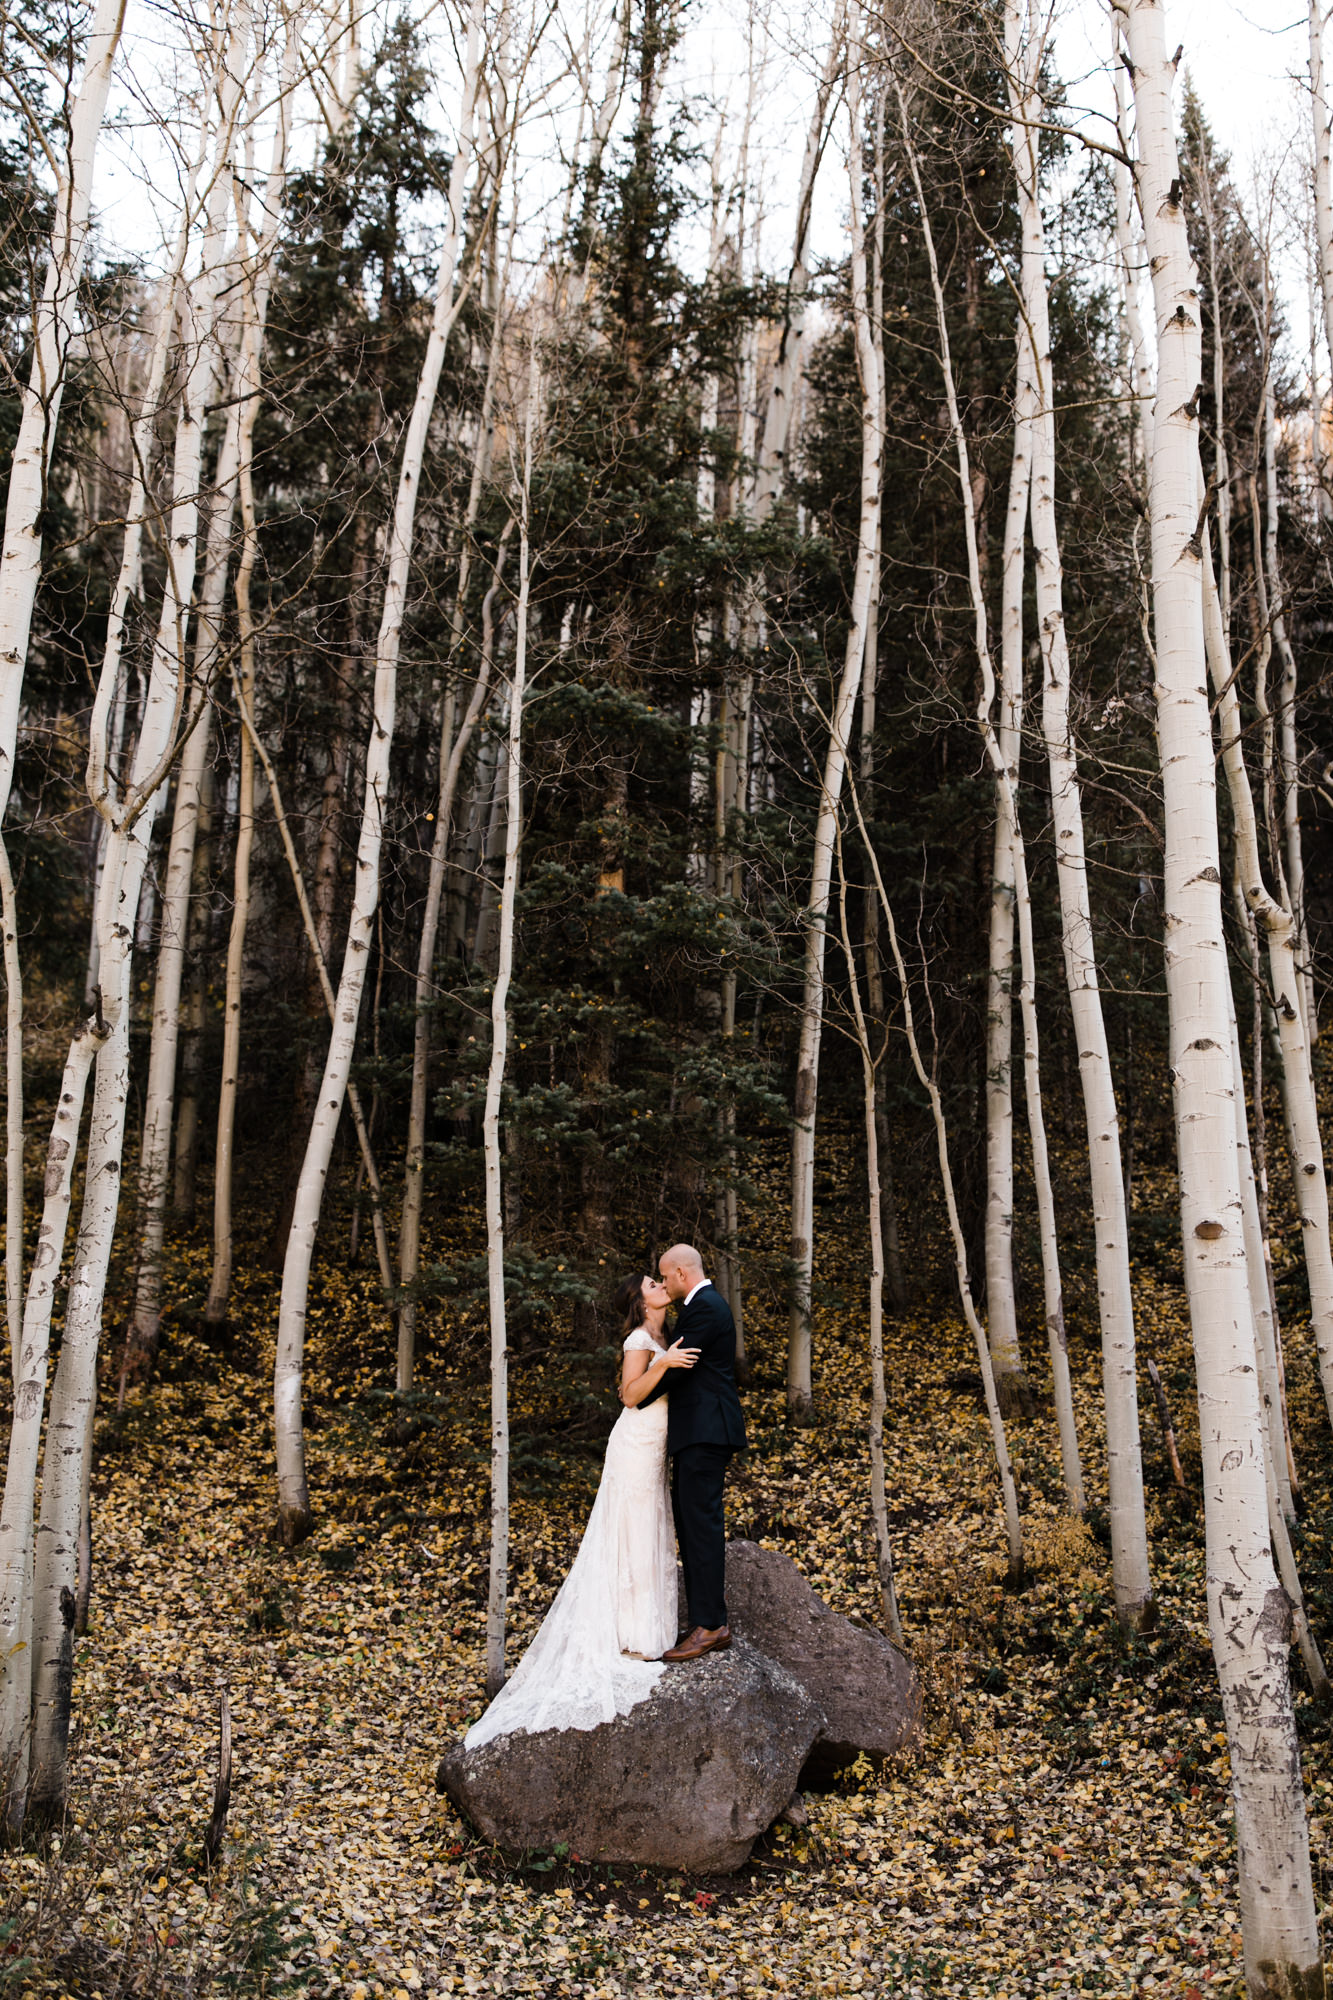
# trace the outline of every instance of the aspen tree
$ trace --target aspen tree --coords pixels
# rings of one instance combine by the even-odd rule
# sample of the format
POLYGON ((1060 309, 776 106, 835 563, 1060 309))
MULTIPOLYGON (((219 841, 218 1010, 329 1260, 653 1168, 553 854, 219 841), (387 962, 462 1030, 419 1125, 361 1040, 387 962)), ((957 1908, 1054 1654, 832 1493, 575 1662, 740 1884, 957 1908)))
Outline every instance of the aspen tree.
POLYGON ((504 862, 497 923, 497 963, 491 999, 491 1045, 483 1113, 483 1133, 491 1376, 491 1504, 489 1573, 486 1628, 486 1688, 492 1700, 504 1683, 509 1534, 509 1451, 505 1274, 505 1236, 500 1122, 508 1048, 508 998, 513 966, 522 813, 522 721, 526 688, 530 579, 531 480, 535 429, 540 393, 535 326, 530 332, 531 349, 520 475, 518 596, 515 611, 514 659, 509 691, 504 862))
POLYGON ((936 1138, 936 1149, 954 1258, 956 1283, 964 1319, 974 1342, 998 1470, 1009 1557, 1008 1573, 1011 1583, 1022 1581, 1025 1565, 1017 1490, 1010 1460, 987 1338, 977 1313, 970 1286, 966 1243, 959 1215, 950 1159, 947 1124, 933 1064, 927 1067, 916 1030, 910 983, 880 865, 866 827, 854 781, 849 791, 859 830, 868 855, 898 980, 903 1012, 902 1024, 914 1070, 929 1101, 936 1138))
MULTIPOLYGON (((125 0, 97 0, 80 84, 67 113, 65 150, 58 162, 53 204, 54 221, 42 294, 34 314, 32 359, 20 403, 18 428, 10 460, 0 561, 0 824, 4 819, 13 782, 22 686, 42 560, 41 517, 78 312, 78 296, 88 242, 93 166, 125 13, 125 0)), ((24 1196, 23 993, 14 884, 6 846, 0 830, 0 913, 6 993, 6 1139, 5 1266, 6 1310, 15 1391, 19 1387, 23 1305, 22 1249, 24 1196)))
MULTIPOLYGON (((894 75, 894 88, 900 114, 902 143, 914 188, 930 277, 947 414, 955 450, 968 565, 969 589, 981 686, 975 715, 997 788, 1007 792, 1010 776, 991 721, 996 689, 989 644, 987 609, 982 585, 969 450, 957 398, 946 312, 933 232, 925 200, 916 150, 911 135, 908 99, 900 78, 894 75)), ((1049 1190, 1044 1129, 1039 1117, 1038 1058, 1034 987, 1034 963, 1025 852, 1018 816, 1010 803, 1007 814, 1015 851, 1015 882, 1019 920, 1025 1050, 1025 1077, 1029 1087, 1029 1112, 1044 1239, 1048 1330, 1051 1339, 1067 1493, 1072 1507, 1081 1505, 1082 1491, 1071 1395, 1066 1394, 1067 1374, 1063 1336, 1063 1311, 1054 1288, 1054 1212, 1049 1190)), ((960 1289, 966 1288, 965 1309, 975 1317, 960 1236, 960 1289)), ((1015 1562, 1011 1533, 1011 1566, 1015 1562)))
POLYGON ((986 1198, 984 1234, 987 1333, 1001 1407, 1006 1415, 1030 1414, 1033 1406, 1020 1355, 1013 1263, 1014 1187, 1013 1134, 1013 1013, 1017 895, 1017 798, 1023 699, 1023 617, 1024 547, 1032 462, 1033 380, 1025 359, 1027 328, 1020 314, 1014 408, 1014 433, 1002 554, 1001 657, 995 737, 1003 772, 995 777, 995 822, 989 916, 986 1027, 986 1198))
MULTIPOLYGON (((996 782, 995 866, 992 895, 987 1074, 988 1098, 987 1314, 992 1358, 998 1357, 990 1269, 994 1170, 1000 1180, 1000 1202, 1012 1210, 1012 1002, 1015 928, 1018 936, 1017 986, 1023 1042, 1024 1090, 1038 1220, 1044 1310, 1067 1507, 1080 1517, 1086 1506, 1068 1359, 1056 1217, 1040 1077, 1040 1047, 1035 995, 1035 953, 1025 851, 1016 805, 1023 712, 1023 632, 1024 540, 1031 485, 1033 424, 1036 407, 1036 377, 1030 359, 1030 327, 1020 298, 1016 335, 1015 428, 1003 546, 1001 609, 1001 664, 995 746, 1004 776, 996 782), (993 1098, 1000 1116, 1000 1159, 993 1164, 991 1110, 993 1098)), ((1012 1223, 1003 1244, 999 1297, 1013 1319, 1012 1223)), ((1019 22, 1012 8, 1005 21, 1005 62, 1011 71, 1017 59, 1019 22)), ((1018 1363, 1017 1324, 1012 1325, 1012 1358, 1018 1363)), ((1003 1405, 1005 1392, 997 1360, 997 1387, 1003 1405)))
POLYGON ((126 0, 97 0, 80 85, 68 113, 66 150, 58 165, 53 204, 54 222, 42 295, 34 316, 32 361, 21 399, 18 430, 11 459, 0 560, 0 821, 12 788, 21 693, 34 605, 41 569, 41 516, 78 311, 78 296, 88 242, 92 176, 112 72, 123 24, 126 0))
POLYGON ((1324 0, 1308 0, 1309 67, 1313 132, 1314 199, 1318 273, 1323 325, 1329 355, 1333 359, 1333 167, 1331 163, 1330 107, 1327 96, 1324 63, 1324 0))
MULTIPOLYGON (((231 670, 242 715, 253 714, 256 650, 250 588, 259 545, 253 486, 253 437, 261 400, 263 332, 272 267, 270 231, 276 226, 286 171, 292 88, 300 57, 300 37, 294 18, 288 15, 275 136, 264 200, 267 222, 260 236, 257 257, 243 265, 241 341, 236 389, 239 413, 236 437, 237 495, 241 519, 241 543, 234 586, 239 656, 231 670)), ((250 906, 255 804, 255 751, 250 730, 243 723, 240 735, 235 849, 233 859, 233 895, 224 983, 222 1060, 216 1123, 213 1219, 213 1258, 204 1318, 211 1326, 225 1322, 230 1294, 233 1258, 232 1201, 234 1132, 239 1075, 244 963, 250 906)))
POLYGON ((883 1216, 879 1179, 879 1113, 877 1073, 887 1051, 888 1029, 878 1056, 872 1052, 869 1027, 861 998, 860 985, 848 919, 845 856, 840 823, 838 841, 840 935, 847 969, 855 1038, 862 1070, 870 1250, 869 1279, 869 1341, 871 1368, 871 1403, 869 1427, 871 1501, 884 1630, 898 1646, 904 1643, 887 1510, 883 1430, 887 1403, 883 1342, 885 1266, 883 1216))
POLYGON ((1138 192, 1152 274, 1159 359, 1150 476, 1153 615, 1166 846, 1164 881, 1165 953, 1185 1268, 1197 1376, 1205 1508, 1209 1620, 1229 1742, 1246 1974, 1254 1996, 1313 1996, 1323 1991, 1300 1763, 1288 1670, 1290 1610, 1273 1565, 1265 1471, 1264 1418, 1259 1394, 1237 1163, 1213 744, 1207 695, 1199 511, 1198 396, 1202 349, 1198 287, 1188 243, 1171 109, 1175 65, 1167 56, 1163 10, 1157 0, 1131 0, 1117 7, 1132 69, 1138 136, 1138 192))
POLYGON ((353 899, 333 1025, 316 1106, 300 1172, 284 1260, 274 1381, 274 1400, 279 1525, 288 1547, 304 1538, 310 1523, 301 1410, 306 1302, 323 1192, 350 1071, 379 887, 379 870, 397 689, 397 668, 408 586, 420 475, 446 346, 461 304, 456 275, 462 235, 464 187, 471 163, 481 64, 483 0, 471 0, 466 36, 459 127, 448 187, 448 217, 432 324, 406 436, 388 548, 389 563, 376 654, 372 722, 367 751, 353 899))
MULTIPOLYGON (((425 903, 418 946, 414 1000, 413 1052, 398 1255, 398 1308, 396 1394, 406 1396, 413 1385, 417 1305, 413 1288, 419 1274, 431 1020, 430 1008, 441 907, 454 829, 454 803, 460 769, 483 706, 491 674, 494 601, 504 564, 504 543, 484 602, 482 658, 462 728, 455 734, 456 677, 462 658, 466 600, 471 576, 473 536, 489 471, 496 381, 502 341, 503 319, 498 309, 494 313, 478 425, 478 443, 459 540, 459 565, 451 627, 449 681, 444 700, 438 751, 438 788, 425 903)), ((510 230, 498 296, 505 294, 513 240, 510 230)))
POLYGON ((430 1002, 440 910, 446 876, 455 797, 462 764, 485 706, 492 682, 496 629, 495 604, 499 596, 512 520, 502 533, 491 583, 483 600, 481 644, 477 675, 463 721, 441 766, 426 907, 418 953, 412 1077, 399 1256, 399 1285, 403 1294, 399 1308, 396 1391, 400 1397, 411 1392, 415 1357, 416 1301, 408 1288, 414 1284, 420 1269, 420 1224, 424 1178, 424 1151, 429 1047, 430 1002))
MULTIPOLYGON (((242 299, 242 324, 229 367, 230 409, 219 457, 196 620, 194 698, 201 712, 180 759, 162 897, 140 1159, 140 1244, 134 1313, 126 1351, 131 1364, 155 1354, 159 1330, 162 1263, 181 1000, 196 844, 207 761, 212 742, 212 692, 230 558, 243 435, 248 449, 257 413, 259 380, 249 352, 262 348, 274 252, 281 219, 287 147, 299 50, 296 28, 289 19, 277 90, 277 122, 262 204, 264 221, 252 246, 246 193, 254 175, 249 171, 236 185, 237 239, 233 278, 242 299)), ((256 77, 255 101, 262 95, 256 77)))
POLYGON ((108 840, 99 912, 99 952, 109 1032, 98 1054, 86 1156, 84 1194, 42 1463, 41 1506, 33 1557, 31 1658, 23 1661, 32 1701, 32 1795, 46 1806, 64 1798, 69 1714, 66 1604, 74 1601, 86 1453, 89 1449, 103 1301, 118 1209, 128 1092, 130 990, 136 919, 152 834, 170 768, 182 745, 179 730, 186 697, 185 633, 196 568, 202 458, 208 391, 212 378, 233 154, 250 53, 251 15, 242 4, 231 18, 211 86, 216 102, 214 165, 204 213, 199 269, 182 302, 188 346, 172 461, 166 576, 145 702, 126 797, 116 802, 108 840))
MULTIPOLYGON (((825 951, 837 809, 847 765, 851 727, 864 667, 866 633, 875 566, 882 432, 878 366, 869 314, 860 148, 858 54, 851 54, 848 65, 848 156, 852 226, 852 306, 861 401, 861 465, 857 550, 844 662, 830 719, 830 737, 824 759, 805 918, 806 941, 795 1093, 792 1168, 792 1268, 787 1374, 787 1405, 798 1422, 808 1422, 813 1414, 811 1296, 813 1260, 813 1202, 819 1054, 823 1020, 825 951)), ((859 9, 850 16, 849 42, 854 48, 861 34, 859 9)))
POLYGON ((1281 667, 1276 719, 1276 788, 1281 792, 1271 813, 1273 837, 1285 867, 1284 902, 1293 916, 1304 1024, 1311 1046, 1318 1040, 1318 1023, 1306 920, 1303 851, 1300 817, 1300 778, 1296 726, 1297 662, 1288 627, 1279 560, 1279 519, 1276 400, 1274 382, 1274 335, 1270 288, 1271 223, 1261 246, 1261 296, 1258 304, 1265 364, 1261 413, 1264 485, 1263 565, 1256 563, 1260 623, 1268 629, 1281 667))
POLYGON ((786 479, 788 441, 793 420, 796 389, 803 369, 806 307, 809 282, 810 235, 814 192, 827 138, 830 105, 843 62, 848 0, 837 0, 831 25, 829 46, 812 110, 796 193, 796 218, 792 257, 786 288, 784 320, 772 380, 767 395, 753 502, 754 519, 762 523, 780 500, 786 479))
POLYGON ((1030 508, 1043 689, 1041 724, 1049 771, 1064 963, 1077 1051, 1088 1143, 1100 1325, 1114 1593, 1121 1624, 1142 1631, 1154 1621, 1143 1485, 1128 1228, 1119 1118, 1099 987, 1086 858, 1081 791, 1070 714, 1071 676, 1055 498, 1056 452, 1053 372, 1038 164, 1039 74, 1046 35, 1030 12, 1025 35, 1019 25, 1022 0, 1007 0, 1007 20, 1014 56, 1007 69, 1021 231, 1021 295, 1027 335, 1025 362, 1033 371, 1032 473, 1030 508))

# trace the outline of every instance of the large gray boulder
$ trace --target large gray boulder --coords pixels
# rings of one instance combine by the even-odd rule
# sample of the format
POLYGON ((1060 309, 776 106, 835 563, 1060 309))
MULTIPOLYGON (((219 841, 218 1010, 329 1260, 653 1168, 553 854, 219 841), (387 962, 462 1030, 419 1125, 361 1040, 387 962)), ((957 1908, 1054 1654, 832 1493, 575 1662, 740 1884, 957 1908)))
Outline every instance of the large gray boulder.
POLYGON ((786 1668, 822 1709, 825 1720, 801 1773, 801 1785, 820 1785, 863 1752, 875 1765, 913 1738, 920 1720, 921 1698, 916 1673, 907 1657, 878 1632, 855 1626, 824 1603, 788 1557, 745 1540, 732 1540, 727 1546, 726 1591, 731 1630, 786 1668))
POLYGON ((568 1846, 583 1859, 652 1865, 696 1872, 730 1872, 744 1864, 755 1841, 786 1806, 825 1719, 817 1702, 785 1668, 741 1639, 728 1650, 664 1672, 650 1696, 624 1716, 590 1731, 518 1732, 493 1739, 471 1752, 456 1744, 440 1761, 436 1783, 487 1839, 510 1851, 568 1846))

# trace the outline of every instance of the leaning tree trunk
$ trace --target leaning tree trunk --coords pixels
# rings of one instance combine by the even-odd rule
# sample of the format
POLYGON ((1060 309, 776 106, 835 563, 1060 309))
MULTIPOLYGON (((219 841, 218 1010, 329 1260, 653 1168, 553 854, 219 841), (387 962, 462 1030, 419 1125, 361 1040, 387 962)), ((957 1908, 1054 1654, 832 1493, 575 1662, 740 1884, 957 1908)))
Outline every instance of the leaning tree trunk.
MULTIPOLYGON (((795 1090, 791 1204, 791 1288, 787 1375, 787 1407, 797 1422, 809 1422, 813 1413, 811 1296, 813 1265, 813 1192, 819 1056, 823 1022, 827 923, 838 804, 846 770, 851 727, 864 667, 865 639, 877 548, 882 428, 877 362, 869 311, 864 220, 861 211, 860 133, 853 114, 849 145, 852 233, 852 302, 861 396, 861 460, 858 543, 843 669, 832 712, 829 742, 824 760, 805 919, 806 942, 795 1090)), ((856 87, 849 81, 849 112, 856 101, 856 87)))
POLYGON ((1237 1169, 1214 761, 1206 677, 1199 519, 1198 407, 1201 367, 1198 283, 1189 250, 1172 116, 1174 65, 1168 57, 1159 0, 1131 0, 1121 13, 1133 75, 1139 142, 1139 191, 1152 273, 1159 345, 1150 483, 1153 611, 1165 829, 1164 906, 1168 1003, 1186 1277, 1197 1375, 1205 1505, 1207 1589, 1210 1625, 1229 1741, 1246 1975, 1253 1996, 1311 1996, 1324 1991, 1299 1753, 1288 1672, 1290 1609, 1273 1567, 1264 1466, 1264 1417, 1259 1395, 1237 1169))
POLYGON ((481 0, 473 0, 468 29, 458 139, 450 174, 447 227, 432 325, 407 432, 389 543, 389 567, 377 646, 371 731, 367 749, 362 813, 352 906, 332 1032, 298 1183, 284 1259, 274 1380, 274 1399, 279 1525, 285 1545, 303 1540, 311 1525, 301 1412, 306 1306, 310 1272, 324 1186, 349 1077, 379 887, 380 860, 397 687, 397 674, 421 471, 446 345, 461 304, 455 281, 462 231, 464 186, 471 160, 481 56, 481 0))
POLYGON ((1138 1414, 1134 1316, 1119 1118, 1098 981, 1079 780, 1070 713, 1071 677, 1055 499, 1056 453, 1053 376, 1043 228, 1040 208, 1037 127, 1042 107, 1036 84, 1042 48, 1041 34, 1030 32, 1023 47, 1017 29, 1021 0, 1007 0, 1016 61, 1009 63, 1009 93, 1014 122, 1014 157, 1022 231, 1022 295, 1027 361, 1033 370, 1033 471, 1030 503, 1037 609, 1043 673, 1042 727, 1050 779, 1065 971, 1075 1035, 1087 1133, 1101 1337, 1114 1595, 1121 1625, 1142 1631, 1154 1622, 1138 1414))

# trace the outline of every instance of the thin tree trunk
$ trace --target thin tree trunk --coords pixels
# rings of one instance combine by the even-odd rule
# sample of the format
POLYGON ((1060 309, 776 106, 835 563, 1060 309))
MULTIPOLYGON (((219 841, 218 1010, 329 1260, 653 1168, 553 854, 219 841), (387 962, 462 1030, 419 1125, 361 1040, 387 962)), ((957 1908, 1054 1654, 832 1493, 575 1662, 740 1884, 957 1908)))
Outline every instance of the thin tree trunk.
POLYGON ((32 362, 20 405, 18 430, 11 456, 0 564, 0 823, 7 807, 13 780, 21 696, 33 612, 41 569, 41 518, 67 374, 68 357, 78 321, 78 298, 88 240, 93 166, 125 11, 125 0, 97 0, 81 81, 65 126, 66 148, 53 198, 54 223, 42 295, 34 316, 32 362))
POLYGON ((871 1373, 871 1402, 869 1441, 871 1500, 883 1621, 886 1634, 899 1646, 905 1642, 898 1602, 885 1487, 884 1420, 887 1405, 883 1336, 883 1302, 885 1266, 881 1192, 879 1184, 877 1072, 887 1051, 887 1029, 878 1059, 872 1054, 869 1027, 862 1002, 848 916, 845 858, 840 828, 838 841, 840 929, 862 1072, 867 1174, 867 1212, 870 1247, 869 1284, 869 1338, 871 1373))
POLYGON ((1020 317, 1014 413, 1014 433, 1002 557, 1001 664, 995 736, 1004 773, 995 779, 995 821, 989 913, 985 1081, 986 1109, 986 1197, 984 1243, 987 1331, 1001 1409, 1007 1417, 1032 1414, 1033 1400, 1023 1368, 1019 1343, 1013 1262, 1014 1182, 1013 1137, 1013 1009, 1017 891, 1017 803, 1023 695, 1023 605, 1025 533, 1032 465, 1033 383, 1025 358, 1026 328, 1020 317))
POLYGON ((1330 115, 1325 83, 1323 38, 1324 16, 1323 0, 1309 0, 1308 13, 1309 60, 1313 130, 1315 216, 1323 323, 1329 354, 1333 358, 1333 171, 1330 164, 1330 115))
POLYGON ((1044 45, 1034 24, 1024 42, 1019 26, 1020 0, 1008 0, 1007 14, 1013 46, 1009 82, 1022 235, 1022 298, 1029 339, 1025 359, 1033 370, 1033 464, 1030 506, 1039 633, 1043 667, 1042 729, 1049 767, 1065 970, 1075 1034, 1088 1144, 1102 1353, 1113 1577, 1117 1614, 1123 1626, 1142 1631, 1155 1621, 1147 1535, 1137 1391, 1134 1316, 1118 1110, 1098 981, 1086 858, 1081 794, 1070 714, 1071 677, 1055 499, 1056 451, 1053 374, 1039 189, 1036 122, 1042 109, 1036 84, 1044 45))
POLYGON ((1035 953, 1025 851, 1020 843, 1016 853, 1016 883, 1020 953, 1020 1011, 1024 1041, 1024 1086, 1042 1262, 1044 1306, 1066 1505, 1073 1517, 1082 1518, 1087 1509, 1068 1356, 1055 1206, 1040 1077, 1040 1050, 1035 994, 1035 953))
POLYGON ((99 991, 97 1011, 80 1024, 67 1056, 47 1153, 43 1208, 25 1305, 19 1372, 10 1431, 3 1502, 0 1508, 0 1775, 7 1785, 3 1816, 8 1826, 22 1821, 29 1763, 34 1502, 39 1449, 45 1404, 52 1311, 67 1230, 83 1106, 93 1062, 110 1029, 101 1012, 99 991))
POLYGON ((1133 69, 1139 148, 1138 181, 1157 311, 1158 375, 1151 467, 1152 589, 1166 844, 1164 890, 1167 983, 1185 1265, 1200 1406, 1209 1619, 1229 1741, 1247 1981, 1253 1996, 1312 1996, 1324 1987, 1289 1670, 1290 1608, 1273 1566, 1262 1438, 1263 1424, 1240 1213, 1213 747, 1206 683, 1202 578, 1197 545, 1200 483, 1197 411, 1201 364, 1197 277, 1190 259, 1171 109, 1175 67, 1167 56, 1162 6, 1155 0, 1130 0, 1120 16, 1133 69))
POLYGON ((504 867, 499 910, 496 976, 491 998, 491 1045, 483 1118, 491 1368, 491 1531, 486 1633, 486 1688, 492 1700, 504 1684, 509 1534, 509 1455, 506 1304, 504 1263, 505 1241, 500 1120, 508 1046, 508 997, 513 968, 522 811, 522 728, 526 681, 530 563, 530 498, 534 432, 540 391, 534 334, 525 413, 519 529, 519 586, 515 617, 515 654, 510 687, 504 867))
POLYGON ((987 1338, 976 1311, 969 1280, 966 1241, 959 1216, 949 1155, 947 1124, 935 1074, 926 1067, 916 1033, 910 986, 889 898, 853 784, 851 798, 861 836, 869 856, 900 989, 903 1008, 903 1023, 913 1067, 930 1103, 949 1229, 954 1252, 956 1282, 964 1318, 974 1342, 998 1469, 1009 1554, 1009 1580, 1017 1584, 1024 1575, 1024 1559, 1018 1499, 996 1387, 987 1338))
POLYGON ((206 770, 200 805, 190 891, 190 913, 187 940, 187 972, 182 1013, 180 1069, 172 1160, 172 1213, 191 1222, 195 1215, 206 1004, 205 964, 209 935, 216 787, 211 770, 206 770))
POLYGON ((1229 655, 1225 648, 1206 532, 1201 540, 1202 619, 1209 668, 1217 695, 1222 759, 1232 808, 1237 868, 1246 902, 1265 936, 1282 1058, 1281 1084, 1296 1203, 1300 1218, 1313 1326, 1326 1404, 1333 1420, 1333 1248, 1330 1244, 1328 1190, 1310 1050, 1305 1028, 1293 916, 1269 891, 1263 878, 1255 810, 1243 753, 1243 725, 1229 655))
POLYGON ((0 834, 0 927, 6 995, 5 1083, 6 1093, 6 1132, 5 1279, 6 1313, 11 1351, 13 1388, 17 1394, 20 1377, 23 1301, 24 1164, 23 990, 15 889, 6 844, 0 834))
POLYGON ((813 1191, 819 1055, 824 1009, 824 970, 834 842, 838 804, 846 769, 851 727, 864 667, 865 641, 877 546, 882 428, 877 362, 868 304, 865 229, 861 209, 859 98, 856 61, 848 68, 849 162, 852 230, 852 303, 861 394, 862 432, 858 544, 851 603, 851 620, 823 770, 805 918, 806 942, 795 1093, 792 1169, 791 1293, 787 1369, 787 1405, 795 1421, 809 1423, 813 1413, 812 1364, 813 1191))
POLYGON ((111 828, 99 921, 100 960, 110 1031, 98 1055, 81 1218, 44 1451, 41 1502, 32 1584, 33 1646, 26 1670, 32 1697, 33 1798, 56 1807, 65 1797, 70 1686, 64 1601, 73 1597, 77 1571, 85 1451, 92 1435, 88 1412, 96 1387, 96 1365, 106 1283, 119 1202, 128 1088, 129 1012, 136 919, 153 830, 172 760, 182 748, 177 732, 187 681, 184 639, 196 568, 202 455, 222 264, 225 206, 250 44, 250 13, 243 3, 232 18, 217 77, 216 167, 207 205, 199 276, 188 292, 191 345, 175 436, 166 580, 130 787, 111 828))
POLYGON ((419 946, 416 979, 413 1060, 399 1250, 399 1288, 396 1394, 406 1396, 413 1387, 417 1314, 417 1301, 412 1289, 419 1274, 430 1041, 430 1005, 440 910, 447 871, 454 802, 460 769, 488 696, 494 663, 495 610, 512 522, 505 525, 498 550, 492 581, 483 600, 481 652, 477 676, 464 720, 446 755, 442 740, 440 779, 426 903, 419 946))
POLYGON ((1286 901, 1293 919, 1305 1030, 1312 1048, 1319 1037, 1312 966, 1306 924, 1302 835, 1300 824, 1300 782, 1295 713, 1297 664, 1287 625, 1278 552, 1279 507, 1276 440, 1277 428, 1273 377, 1272 330, 1265 265, 1263 295, 1266 362, 1262 408, 1265 502, 1263 565, 1268 603, 1268 619, 1281 670, 1277 706, 1277 761, 1280 779, 1280 836, 1275 823, 1274 838, 1281 840, 1285 865, 1286 901))
POLYGON ((332 1030, 317 1106, 305 1151, 284 1259, 274 1386, 279 1526, 288 1547, 304 1538, 311 1524, 301 1414, 306 1299, 323 1190, 351 1067, 373 919, 379 896, 379 869, 397 686, 397 667, 408 584, 419 480, 447 341, 460 305, 455 279, 462 229, 464 184, 471 161, 481 55, 481 3, 473 0, 468 27, 458 139, 450 175, 447 232, 442 256, 434 317, 405 443, 389 546, 390 560, 377 648, 372 724, 366 759, 363 807, 352 908, 332 1030))

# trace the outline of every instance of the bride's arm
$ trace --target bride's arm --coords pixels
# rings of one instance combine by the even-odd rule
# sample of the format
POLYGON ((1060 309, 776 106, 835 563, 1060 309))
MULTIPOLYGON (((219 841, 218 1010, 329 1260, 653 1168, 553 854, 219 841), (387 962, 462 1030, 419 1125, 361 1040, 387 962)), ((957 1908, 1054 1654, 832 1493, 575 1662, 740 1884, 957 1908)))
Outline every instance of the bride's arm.
POLYGON ((674 1368, 692 1368, 700 1350, 685 1349, 679 1341, 650 1358, 645 1350, 637 1349, 624 1353, 620 1394, 622 1402, 628 1407, 637 1407, 662 1381, 668 1370, 674 1368))

